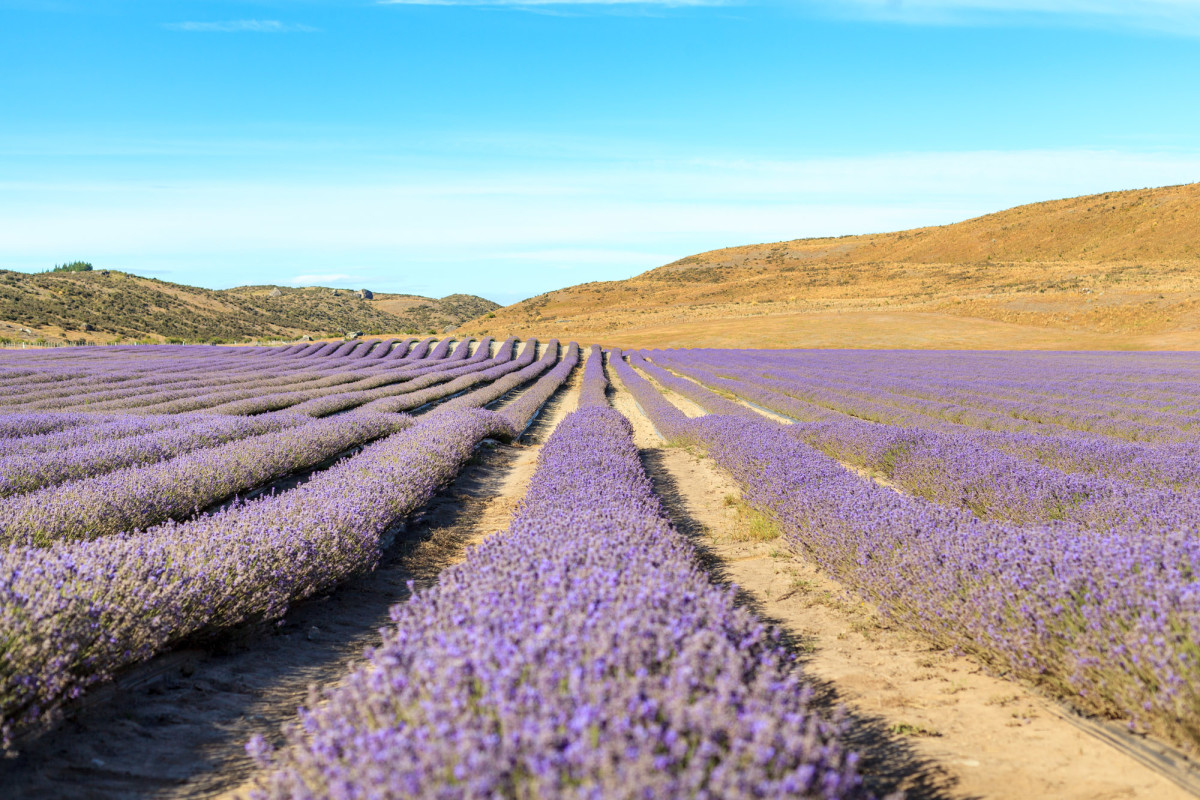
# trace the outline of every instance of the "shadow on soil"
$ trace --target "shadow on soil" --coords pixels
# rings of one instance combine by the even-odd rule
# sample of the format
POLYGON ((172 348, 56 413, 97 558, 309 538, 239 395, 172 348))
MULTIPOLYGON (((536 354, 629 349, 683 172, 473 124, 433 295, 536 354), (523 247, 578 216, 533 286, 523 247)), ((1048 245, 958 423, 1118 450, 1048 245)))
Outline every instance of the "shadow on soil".
POLYGON ((256 733, 279 742, 281 725, 294 719, 297 707, 307 704, 309 685, 330 685, 350 671, 366 649, 380 643, 378 630, 389 623, 389 607, 408 598, 407 580, 422 588, 435 582, 440 571, 459 559, 487 500, 497 494, 520 448, 490 442, 480 449, 457 479, 400 530, 375 571, 358 576, 325 595, 295 604, 281 623, 243 628, 203 645, 169 653, 125 673, 113 684, 98 688, 56 728, 22 745, 20 754, 0 763, 0 795, 8 800, 156 797, 183 798, 210 797, 243 784, 251 776, 253 765, 243 751, 244 743, 256 733))
MULTIPOLYGON (((846 745, 861 754, 860 770, 870 791, 881 796, 902 791, 909 800, 964 800, 953 792, 949 777, 934 764, 919 757, 904 737, 895 734, 880 720, 861 713, 852 713, 848 707, 843 707, 835 687, 827 682, 808 678, 814 690, 816 707, 830 711, 842 706, 849 721, 848 735, 844 739, 846 745)), ((732 585, 724 560, 708 546, 704 538, 705 526, 688 513, 686 501, 665 463, 663 450, 642 450, 643 464, 676 529, 688 536, 702 565, 714 583, 726 586, 732 585)), ((739 588, 737 592, 738 602, 766 622, 780 629, 784 646, 796 655, 798 663, 804 664, 815 643, 794 634, 779 620, 770 616, 754 596, 739 588)))
MULTIPOLYGON (((395 538, 375 571, 358 576, 326 594, 297 603, 280 623, 244 627, 203 642, 188 644, 120 674, 114 683, 94 688, 63 722, 45 733, 19 742, 20 754, 0 761, 0 796, 7 800, 140 798, 210 798, 244 785, 254 772, 243 746, 255 733, 280 743, 282 725, 294 720, 297 708, 308 703, 309 687, 330 685, 352 670, 367 649, 380 643, 379 629, 390 623, 389 608, 409 598, 408 580, 420 588, 434 584, 442 570, 460 560, 491 499, 501 494, 506 477, 524 447, 488 441, 481 446, 459 476, 418 513, 395 529, 395 538)), ((550 398, 519 440, 527 445, 539 443, 555 428, 555 414, 573 397, 581 369, 550 398)), ((514 392, 494 404, 502 408, 514 392)))

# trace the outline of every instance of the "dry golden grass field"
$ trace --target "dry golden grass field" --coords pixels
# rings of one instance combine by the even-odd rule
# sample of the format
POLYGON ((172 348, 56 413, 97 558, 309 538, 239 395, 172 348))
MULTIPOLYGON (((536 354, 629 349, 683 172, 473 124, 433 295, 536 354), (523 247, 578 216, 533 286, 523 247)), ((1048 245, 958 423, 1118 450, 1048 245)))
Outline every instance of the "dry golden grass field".
POLYGON ((616 346, 1081 349, 1200 349, 1200 183, 1179 186, 1111 193, 1027 205, 951 225, 883 234, 802 240, 728 248, 688 257, 624 281, 588 283, 548 293, 496 311, 463 325, 459 333, 508 333, 522 336, 561 337, 616 346))

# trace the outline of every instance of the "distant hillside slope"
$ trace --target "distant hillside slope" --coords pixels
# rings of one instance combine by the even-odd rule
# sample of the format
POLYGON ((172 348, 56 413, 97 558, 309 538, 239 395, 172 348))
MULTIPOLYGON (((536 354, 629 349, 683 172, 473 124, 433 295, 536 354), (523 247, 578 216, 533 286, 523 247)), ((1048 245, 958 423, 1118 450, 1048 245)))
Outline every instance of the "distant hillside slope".
POLYGON ((1200 183, 1166 188, 1119 192, 1033 204, 946 226, 883 234, 803 240, 729 248, 688 257, 624 281, 582 284, 520 302, 463 325, 463 332, 502 331, 519 335, 560 336, 627 346, 1090 348, 1200 348, 1200 183))
POLYGON ((493 302, 471 295, 453 295, 439 300, 415 296, 377 293, 369 300, 350 290, 253 286, 216 291, 145 278, 111 270, 30 274, 0 270, 0 336, 14 341, 55 341, 84 339, 99 342, 132 340, 229 341, 260 339, 339 336, 354 330, 366 333, 439 332, 499 307, 493 302))

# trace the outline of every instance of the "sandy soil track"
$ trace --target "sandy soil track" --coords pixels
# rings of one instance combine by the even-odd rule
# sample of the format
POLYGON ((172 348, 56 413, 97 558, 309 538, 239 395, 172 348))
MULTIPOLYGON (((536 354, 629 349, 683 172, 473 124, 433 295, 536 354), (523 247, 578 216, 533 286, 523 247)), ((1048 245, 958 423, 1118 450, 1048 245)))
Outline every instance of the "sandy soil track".
POLYGON ((346 583, 327 595, 296 604, 281 625, 247 630, 206 648, 168 654, 126 674, 114 685, 93 692, 87 706, 50 733, 26 744, 19 756, 0 763, 0 797, 10 800, 53 798, 202 798, 238 796, 252 778, 254 766, 243 751, 244 743, 256 733, 279 742, 280 725, 294 718, 296 709, 307 702, 310 686, 333 684, 353 668, 366 649, 380 643, 379 629, 389 624, 388 608, 408 598, 407 581, 414 580, 418 588, 434 583, 442 569, 462 559, 466 547, 505 527, 533 474, 540 445, 566 413, 576 408, 580 370, 547 404, 518 444, 486 442, 463 472, 412 521, 377 570, 346 583))
MULTIPOLYGON (((828 704, 845 704, 853 718, 854 742, 865 753, 864 771, 877 792, 905 789, 910 797, 981 798, 1184 798, 1193 796, 1136 761, 1057 717, 1049 703, 1015 683, 989 676, 972 660, 934 649, 914 636, 890 626, 804 559, 788 551, 782 540, 756 541, 753 514, 741 504, 738 487, 708 459, 680 447, 667 447, 619 381, 611 400, 632 422, 645 465, 677 528, 691 536, 714 579, 738 585, 744 600, 762 616, 780 627, 828 704)), ((691 416, 699 409, 683 400, 679 406, 691 416)))

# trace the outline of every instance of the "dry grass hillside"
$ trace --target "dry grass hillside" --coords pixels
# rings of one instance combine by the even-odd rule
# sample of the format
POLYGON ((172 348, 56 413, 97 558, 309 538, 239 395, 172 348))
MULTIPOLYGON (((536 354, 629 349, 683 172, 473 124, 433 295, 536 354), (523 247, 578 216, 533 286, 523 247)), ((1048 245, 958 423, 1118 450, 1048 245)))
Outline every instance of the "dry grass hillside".
POLYGON ((0 343, 86 341, 101 343, 120 341, 236 342, 260 339, 293 339, 308 335, 318 338, 343 335, 354 330, 366 333, 438 333, 499 307, 493 302, 470 295, 453 295, 440 299, 408 295, 374 293, 370 300, 353 291, 314 287, 248 286, 225 290, 208 290, 110 270, 82 272, 51 272, 32 274, 0 270, 0 343))
POLYGON ((1111 193, 1028 205, 951 225, 883 234, 803 240, 729 248, 691 256, 624 281, 588 283, 545 294, 499 310, 464 325, 464 333, 509 332, 524 336, 557 336, 621 346, 1200 349, 1200 183, 1172 187, 1111 193))

